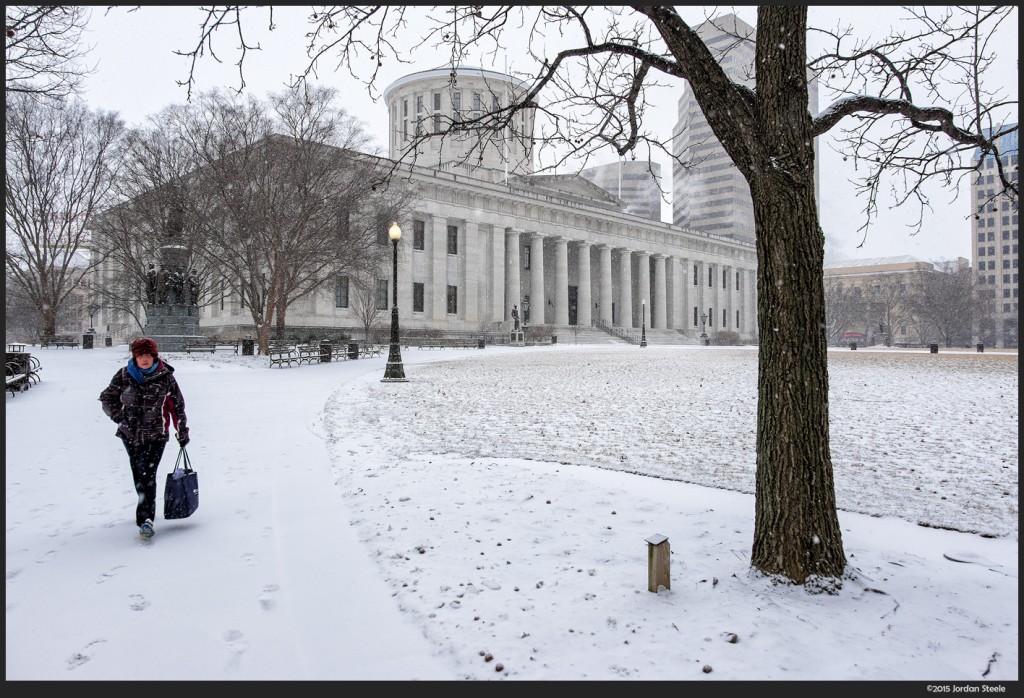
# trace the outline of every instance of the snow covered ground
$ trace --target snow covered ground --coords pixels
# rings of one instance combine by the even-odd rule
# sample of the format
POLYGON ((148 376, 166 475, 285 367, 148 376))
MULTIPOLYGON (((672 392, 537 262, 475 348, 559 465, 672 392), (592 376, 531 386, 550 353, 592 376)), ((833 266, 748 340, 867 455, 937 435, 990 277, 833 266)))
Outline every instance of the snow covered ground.
MULTIPOLYGON (((201 478, 201 509, 187 521, 158 521, 153 541, 138 540, 128 459, 95 398, 128 356, 124 347, 84 350, 30 348, 44 366, 42 383, 6 401, 6 663, 8 680, 274 679, 279 680, 886 680, 1004 685, 1018 680, 1018 374, 1016 353, 869 349, 830 351, 832 453, 845 550, 854 576, 837 596, 813 595, 751 574, 757 352, 753 347, 559 346, 402 352, 408 383, 382 383, 385 357, 272 370, 264 357, 168 354, 186 396, 192 439, 188 451, 201 478), (664 534, 671 545, 671 590, 647 591, 647 537, 664 534)), ((170 471, 177 449, 168 447, 161 473, 170 471)))

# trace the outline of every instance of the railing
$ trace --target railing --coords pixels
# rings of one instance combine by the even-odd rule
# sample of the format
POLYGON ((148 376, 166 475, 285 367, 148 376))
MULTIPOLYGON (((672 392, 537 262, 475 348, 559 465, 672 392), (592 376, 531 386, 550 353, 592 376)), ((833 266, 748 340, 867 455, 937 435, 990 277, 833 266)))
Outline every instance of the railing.
POLYGON ((635 331, 613 326, 600 319, 594 320, 594 326, 627 342, 639 345, 641 340, 641 334, 635 331))

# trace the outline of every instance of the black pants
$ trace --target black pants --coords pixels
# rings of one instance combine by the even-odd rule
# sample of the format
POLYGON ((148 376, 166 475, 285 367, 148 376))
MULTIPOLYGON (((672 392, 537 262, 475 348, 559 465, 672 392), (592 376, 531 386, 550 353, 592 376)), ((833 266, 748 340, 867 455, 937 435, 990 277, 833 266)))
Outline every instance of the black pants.
POLYGON ((136 512, 136 525, 140 526, 147 520, 155 520, 156 509, 157 471, 168 439, 161 439, 154 441, 145 441, 138 443, 123 442, 129 457, 135 487, 138 497, 136 512))

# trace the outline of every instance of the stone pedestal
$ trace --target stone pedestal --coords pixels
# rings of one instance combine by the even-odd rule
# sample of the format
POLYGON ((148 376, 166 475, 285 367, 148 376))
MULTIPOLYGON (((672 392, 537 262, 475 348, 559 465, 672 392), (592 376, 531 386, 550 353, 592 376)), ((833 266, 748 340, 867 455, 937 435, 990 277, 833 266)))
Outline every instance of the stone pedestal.
POLYGON ((199 327, 199 306, 182 304, 147 304, 147 320, 144 332, 157 343, 160 352, 170 352, 183 351, 186 342, 192 340, 197 341, 205 338, 199 327))
POLYGON ((155 302, 146 303, 147 318, 144 333, 155 340, 161 352, 183 351, 186 343, 191 340, 203 340, 204 336, 199 327, 200 311, 195 298, 197 294, 186 274, 188 255, 187 247, 175 244, 167 244, 160 248, 161 267, 157 287, 152 291, 155 302))
POLYGON ((521 330, 512 330, 510 337, 510 344, 516 346, 525 346, 525 333, 521 330))

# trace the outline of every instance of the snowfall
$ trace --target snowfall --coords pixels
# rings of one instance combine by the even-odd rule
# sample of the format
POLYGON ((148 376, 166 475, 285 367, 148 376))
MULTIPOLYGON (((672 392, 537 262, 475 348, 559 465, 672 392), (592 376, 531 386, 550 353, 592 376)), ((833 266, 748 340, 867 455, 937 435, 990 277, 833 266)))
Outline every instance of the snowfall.
MULTIPOLYGON (((282 368, 257 355, 163 353, 184 391, 191 435, 187 452, 200 480, 200 509, 188 519, 164 520, 159 504, 155 538, 140 540, 134 521, 135 496, 125 451, 96 398, 128 356, 126 347, 29 349, 42 365, 39 383, 6 399, 6 677, 8 681, 274 680, 287 681, 775 681, 920 682, 920 692, 1015 691, 1018 678, 1018 367, 1016 351, 838 348, 829 352, 831 450, 842 540, 851 573, 836 595, 816 593, 755 573, 750 566, 754 518, 757 352, 756 347, 584 345, 563 342, 549 346, 401 351, 407 382, 383 382, 385 356, 282 368), (666 584, 650 590, 649 553, 670 549, 666 584)), ((180 451, 172 440, 161 464, 159 496, 180 451)))

